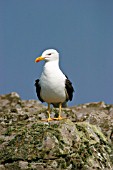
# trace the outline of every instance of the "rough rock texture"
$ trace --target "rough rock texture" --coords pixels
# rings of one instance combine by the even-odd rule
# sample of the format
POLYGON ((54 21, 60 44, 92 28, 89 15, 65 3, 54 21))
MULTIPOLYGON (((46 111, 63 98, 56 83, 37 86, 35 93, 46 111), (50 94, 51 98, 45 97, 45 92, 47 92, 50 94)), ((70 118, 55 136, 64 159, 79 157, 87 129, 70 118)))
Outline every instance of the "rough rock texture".
MULTIPOLYGON (((106 105, 104 102, 90 103, 63 109, 62 115, 67 118, 60 121, 56 121, 46 122, 41 120, 47 117, 46 111, 46 107, 39 102, 34 100, 21 100, 18 94, 13 92, 13 93, 5 95, 0 95, 0 170, 59 170, 63 169, 70 170, 98 170, 113 170, 113 105, 106 105)), ((51 117, 57 117, 58 113, 58 109, 52 109, 51 117)))

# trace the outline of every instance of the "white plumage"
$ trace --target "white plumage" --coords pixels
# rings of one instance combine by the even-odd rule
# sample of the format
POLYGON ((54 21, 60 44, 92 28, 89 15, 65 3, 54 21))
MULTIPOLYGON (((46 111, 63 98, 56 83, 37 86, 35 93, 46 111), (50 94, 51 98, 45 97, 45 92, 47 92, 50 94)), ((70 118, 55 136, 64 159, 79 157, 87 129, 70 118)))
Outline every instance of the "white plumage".
POLYGON ((62 119, 60 115, 61 114, 61 110, 62 104, 63 103, 67 101, 72 99, 74 89, 73 88, 71 83, 68 79, 63 73, 60 69, 59 66, 59 54, 56 50, 52 49, 50 49, 43 52, 41 57, 36 58, 35 62, 38 62, 42 60, 45 60, 45 64, 40 79, 36 80, 36 83, 35 83, 37 95, 40 101, 41 100, 43 102, 47 102, 48 104, 48 110, 49 116, 48 121, 53 119, 50 118, 50 104, 59 104, 59 117, 56 119, 62 119))

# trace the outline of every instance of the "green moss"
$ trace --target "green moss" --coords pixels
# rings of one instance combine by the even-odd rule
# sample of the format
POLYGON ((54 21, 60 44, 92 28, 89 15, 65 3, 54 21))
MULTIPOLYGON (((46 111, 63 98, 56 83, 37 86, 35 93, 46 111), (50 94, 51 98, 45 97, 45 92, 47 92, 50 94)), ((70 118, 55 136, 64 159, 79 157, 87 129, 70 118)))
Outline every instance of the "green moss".
POLYGON ((12 133, 14 129, 11 125, 10 127, 8 127, 4 133, 5 136, 10 136, 12 133))
POLYGON ((2 144, 5 140, 2 138, 0 138, 0 144, 2 144))
POLYGON ((3 148, 2 148, 1 152, 0 157, 1 162, 7 162, 11 159, 13 163, 13 161, 21 159, 22 160, 40 162, 41 159, 47 163, 49 158, 50 159, 58 158, 58 167, 62 169, 66 169, 66 167, 71 165, 73 169, 82 169, 88 166, 89 167, 93 166, 94 161, 100 162, 105 165, 109 167, 108 162, 110 162, 109 158, 108 153, 111 152, 110 147, 105 137, 99 130, 96 126, 88 124, 89 123, 80 122, 74 123, 69 120, 64 120, 60 122, 58 122, 58 121, 50 123, 45 124, 44 122, 39 121, 36 123, 31 123, 31 125, 27 126, 27 124, 23 122, 25 121, 19 122, 18 121, 18 125, 13 124, 15 125, 14 126, 8 127, 5 133, 6 137, 8 135, 15 134, 14 138, 10 140, 9 139, 8 145, 3 148), (100 157, 98 156, 100 153, 100 157))

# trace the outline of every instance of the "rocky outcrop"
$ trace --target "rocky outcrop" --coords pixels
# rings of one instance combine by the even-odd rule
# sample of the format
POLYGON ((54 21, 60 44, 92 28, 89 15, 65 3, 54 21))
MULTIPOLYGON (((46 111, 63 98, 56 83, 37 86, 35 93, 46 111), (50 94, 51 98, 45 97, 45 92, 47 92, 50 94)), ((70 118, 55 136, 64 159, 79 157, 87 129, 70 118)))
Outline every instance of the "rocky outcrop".
MULTIPOLYGON (((113 170, 113 105, 108 105, 103 102, 91 103, 81 105, 63 109, 62 116, 67 118, 60 121, 55 121, 47 122, 42 120, 47 118, 46 107, 38 101, 32 100, 21 100, 18 94, 13 92, 13 93, 5 95, 0 95, 0 170, 59 170, 63 169, 70 170, 91 170, 95 169, 106 170, 113 170)), ((58 117, 58 109, 53 108, 51 112, 51 117, 58 117)))

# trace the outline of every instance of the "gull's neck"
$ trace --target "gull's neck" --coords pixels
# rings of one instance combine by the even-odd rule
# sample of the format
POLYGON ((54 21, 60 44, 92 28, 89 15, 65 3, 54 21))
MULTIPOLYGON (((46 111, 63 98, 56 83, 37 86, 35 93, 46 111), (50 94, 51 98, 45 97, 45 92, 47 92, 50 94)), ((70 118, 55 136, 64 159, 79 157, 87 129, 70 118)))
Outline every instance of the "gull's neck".
POLYGON ((51 69, 51 70, 55 68, 59 68, 59 61, 57 60, 53 60, 55 61, 46 61, 44 67, 44 69, 51 69))
POLYGON ((59 63, 56 59, 55 61, 51 61, 45 62, 45 64, 43 68, 43 75, 45 75, 49 77, 52 75, 54 75, 54 76, 60 72, 61 72, 59 67, 59 63))

